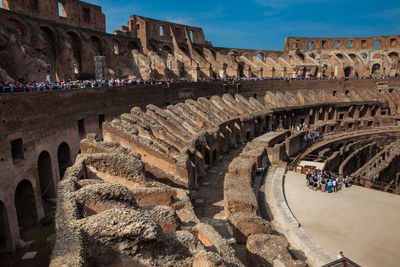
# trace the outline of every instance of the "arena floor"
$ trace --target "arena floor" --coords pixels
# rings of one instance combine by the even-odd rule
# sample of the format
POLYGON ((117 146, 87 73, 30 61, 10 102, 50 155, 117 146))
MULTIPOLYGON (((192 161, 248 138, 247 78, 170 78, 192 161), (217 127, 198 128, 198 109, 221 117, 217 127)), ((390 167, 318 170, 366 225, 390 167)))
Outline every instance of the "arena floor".
POLYGON ((285 179, 285 195, 290 208, 301 225, 327 252, 336 257, 339 251, 343 251, 345 256, 362 266, 397 266, 400 261, 400 196, 355 186, 331 194, 314 191, 305 186, 305 175, 293 172, 288 172, 285 179))

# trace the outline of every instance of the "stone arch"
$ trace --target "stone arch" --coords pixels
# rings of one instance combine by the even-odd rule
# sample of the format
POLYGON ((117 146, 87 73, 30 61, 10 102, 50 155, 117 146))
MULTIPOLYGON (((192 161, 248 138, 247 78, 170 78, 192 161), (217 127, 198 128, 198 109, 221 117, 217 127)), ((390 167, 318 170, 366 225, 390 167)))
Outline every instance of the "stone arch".
POLYGON ((260 52, 259 51, 256 55, 256 56, 260 61, 264 61, 264 54, 260 52))
POLYGON ((15 18, 11 18, 9 17, 5 19, 5 23, 9 26, 15 29, 15 30, 19 36, 24 37, 22 38, 26 41, 29 41, 30 37, 30 33, 27 26, 21 21, 15 18))
POLYGON ((399 54, 395 52, 392 52, 387 55, 392 59, 396 59, 399 58, 399 54))
POLYGON ((100 37, 96 36, 91 36, 90 38, 91 44, 96 56, 103 56, 104 54, 103 50, 104 44, 103 40, 100 37))
POLYGON ((235 56, 239 56, 239 54, 236 50, 232 50, 228 53, 231 55, 237 57, 235 56))
POLYGON ((239 78, 244 76, 244 68, 242 64, 238 64, 238 76, 239 78))
POLYGON ((9 228, 8 215, 7 209, 3 202, 0 201, 0 249, 6 249, 11 248, 11 237, 9 228))
POLYGON ((76 76, 77 75, 82 71, 82 56, 81 52, 82 42, 80 35, 72 31, 68 31, 67 33, 69 37, 71 42, 72 56, 72 62, 73 72, 76 76))
POLYGON ((344 71, 344 76, 346 77, 350 77, 350 76, 352 72, 352 67, 349 67, 349 66, 345 68, 344 71))
POLYGON ((140 49, 139 45, 135 42, 129 42, 127 48, 128 46, 128 48, 130 51, 135 50, 140 51, 140 49))
POLYGON ((37 214, 35 200, 34 191, 31 182, 27 180, 22 180, 18 185, 15 191, 14 201, 17 214, 18 224, 20 228, 23 228, 33 226, 36 222, 38 217, 37 214))
POLYGON ((119 55, 121 52, 121 45, 120 41, 116 40, 117 39, 112 39, 112 42, 113 52, 115 55, 119 55))
POLYGON ((368 57, 366 53, 362 53, 361 56, 363 58, 366 60, 368 57))
POLYGON ((50 198, 54 198, 57 196, 56 195, 53 176, 52 169, 51 159, 50 155, 47 151, 43 151, 39 156, 38 162, 39 182, 40 182, 41 194, 44 199, 50 198))
POLYGON ((49 58, 51 62, 52 69, 55 71, 56 67, 57 52, 57 48, 56 43, 57 45, 57 39, 56 34, 52 28, 48 26, 43 25, 39 27, 41 31, 44 38, 46 50, 47 50, 46 53, 49 58))
POLYGON ((381 66, 380 64, 376 63, 375 65, 374 63, 371 69, 371 75, 372 75, 376 74, 375 75, 379 74, 379 73, 381 66))
POLYGON ((60 176, 60 180, 62 179, 67 168, 72 165, 70 151, 69 145, 65 142, 64 142, 59 145, 57 153, 58 163, 60 176))

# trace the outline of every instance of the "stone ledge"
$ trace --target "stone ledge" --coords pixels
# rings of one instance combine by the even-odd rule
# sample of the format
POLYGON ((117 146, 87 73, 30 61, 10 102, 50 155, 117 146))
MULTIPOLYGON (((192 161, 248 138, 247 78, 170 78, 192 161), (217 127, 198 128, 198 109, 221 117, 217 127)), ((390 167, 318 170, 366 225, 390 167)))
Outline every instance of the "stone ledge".
POLYGON ((321 266, 333 261, 335 259, 324 251, 300 225, 287 204, 284 192, 284 183, 286 168, 274 166, 268 172, 266 180, 265 187, 267 205, 269 205, 271 214, 268 215, 272 218, 274 218, 272 222, 277 229, 279 231, 283 233, 292 245, 304 252, 311 266, 321 266))

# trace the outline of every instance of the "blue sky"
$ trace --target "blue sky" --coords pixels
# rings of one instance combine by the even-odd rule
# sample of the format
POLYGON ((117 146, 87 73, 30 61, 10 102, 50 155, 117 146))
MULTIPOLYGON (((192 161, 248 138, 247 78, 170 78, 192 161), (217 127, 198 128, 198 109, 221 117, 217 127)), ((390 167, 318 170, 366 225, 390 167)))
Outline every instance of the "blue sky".
POLYGON ((130 14, 134 14, 168 21, 202 27, 207 40, 212 42, 214 46, 238 48, 247 48, 271 50, 282 50, 285 36, 312 37, 353 37, 400 34, 400 0, 373 1, 369 0, 252 0, 245 1, 231 0, 206 0, 200 1, 158 0, 150 1, 114 0, 110 1, 100 0, 87 0, 87 2, 102 6, 106 17, 108 33, 127 23, 130 14))

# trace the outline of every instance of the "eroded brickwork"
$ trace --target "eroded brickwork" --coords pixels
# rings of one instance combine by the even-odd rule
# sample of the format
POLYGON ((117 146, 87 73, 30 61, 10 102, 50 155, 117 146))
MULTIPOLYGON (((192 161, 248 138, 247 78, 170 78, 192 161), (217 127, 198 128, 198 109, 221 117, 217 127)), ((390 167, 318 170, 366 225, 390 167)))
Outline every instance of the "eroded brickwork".
POLYGON ((71 79, 93 79, 102 75, 95 75, 95 56, 105 56, 105 67, 103 71, 105 78, 160 79, 165 78, 195 81, 204 79, 227 78, 287 78, 310 77, 323 78, 338 77, 379 77, 383 75, 394 76, 400 74, 399 54, 400 36, 383 36, 363 38, 305 38, 287 37, 282 51, 257 50, 214 47, 211 42, 207 41, 201 28, 173 23, 132 15, 126 25, 110 34, 105 33, 105 18, 100 7, 74 0, 62 1, 38 1, 4 0, 3 8, 0 13, 0 79, 7 80, 23 78, 28 81, 51 79, 60 81, 71 79))

